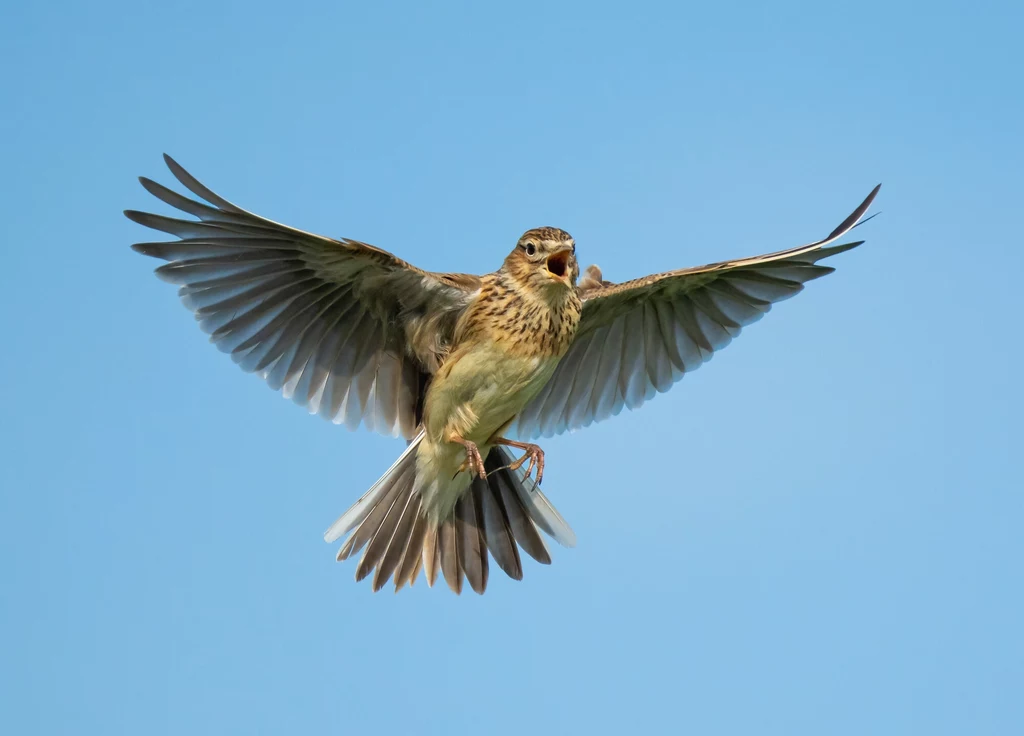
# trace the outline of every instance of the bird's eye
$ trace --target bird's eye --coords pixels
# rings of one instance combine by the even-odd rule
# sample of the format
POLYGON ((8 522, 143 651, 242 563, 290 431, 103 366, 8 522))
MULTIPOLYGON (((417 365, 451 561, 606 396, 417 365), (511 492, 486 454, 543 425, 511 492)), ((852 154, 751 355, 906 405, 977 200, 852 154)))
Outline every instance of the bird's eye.
POLYGON ((536 253, 536 248, 534 244, 528 243, 526 246, 526 251, 527 255, 532 256, 536 253))

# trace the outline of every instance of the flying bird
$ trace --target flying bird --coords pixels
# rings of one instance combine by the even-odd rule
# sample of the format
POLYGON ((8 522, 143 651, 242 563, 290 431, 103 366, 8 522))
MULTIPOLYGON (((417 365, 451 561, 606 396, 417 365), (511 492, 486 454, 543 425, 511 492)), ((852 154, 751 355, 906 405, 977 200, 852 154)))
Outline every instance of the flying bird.
POLYGON ((135 222, 179 239, 133 244, 135 251, 168 262, 155 270, 159 278, 179 286, 179 296, 214 344, 241 366, 313 413, 355 430, 358 426, 407 440, 407 448, 381 478, 325 531, 326 542, 347 536, 337 555, 339 562, 362 552, 355 572, 358 581, 372 574, 374 592, 393 579, 396 591, 415 582, 422 568, 431 587, 440 573, 454 593, 461 592, 464 580, 479 594, 487 587, 490 557, 512 579, 523 578, 520 548, 543 565, 552 561, 541 531, 566 547, 575 545, 575 534, 541 490, 545 453, 530 440, 584 427, 642 404, 697 368, 778 302, 802 291, 803 284, 835 270, 819 262, 860 245, 862 241, 832 245, 859 223, 879 190, 877 185, 855 211, 822 241, 770 254, 656 274, 622 283, 607 282, 596 265, 580 276, 574 239, 560 228, 542 227, 525 231, 498 269, 483 276, 423 271, 386 251, 354 239, 332 239, 282 225, 249 212, 216 195, 165 154, 165 162, 178 182, 198 199, 191 199, 142 176, 139 181, 150 194, 195 219, 182 219, 130 210, 124 214, 135 222))

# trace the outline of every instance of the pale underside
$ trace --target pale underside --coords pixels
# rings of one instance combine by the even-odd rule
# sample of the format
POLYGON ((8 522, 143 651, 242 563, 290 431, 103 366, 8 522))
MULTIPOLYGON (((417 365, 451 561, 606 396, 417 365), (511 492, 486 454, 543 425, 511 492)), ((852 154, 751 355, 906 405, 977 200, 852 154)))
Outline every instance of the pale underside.
MULTIPOLYGON (((179 286, 179 295, 214 344, 241 366, 313 413, 353 429, 359 426, 415 442, 403 457, 416 450, 422 461, 415 470, 398 464, 327 531, 329 540, 355 529, 339 554, 339 560, 367 545, 356 576, 365 576, 376 566, 375 589, 394 573, 397 588, 414 580, 422 563, 431 582, 440 564, 451 587, 459 590, 463 573, 479 593, 486 584, 488 549, 509 576, 522 577, 516 543, 541 562, 550 561, 535 531, 540 528, 567 545, 574 535, 543 495, 527 488, 523 475, 498 470, 508 452, 501 448, 486 456, 495 478, 470 480, 469 474, 450 485, 443 507, 454 526, 424 527, 421 521, 430 507, 413 475, 447 480, 464 456, 462 448, 423 435, 424 401, 435 375, 460 346, 452 344, 456 324, 481 292, 481 276, 425 272, 383 250, 355 240, 327 238, 278 224, 239 208, 208 190, 169 157, 164 157, 175 178, 202 201, 192 200, 143 177, 141 182, 151 194, 195 220, 131 211, 125 214, 140 224, 175 236, 178 240, 135 244, 135 251, 168 261, 155 271, 161 278, 179 286), (381 503, 403 504, 393 517, 381 503)), ((879 187, 825 239, 785 251, 658 274, 612 285, 590 269, 581 282, 582 315, 575 336, 562 358, 514 375, 483 352, 464 368, 474 375, 459 380, 493 385, 497 394, 521 380, 530 383, 513 402, 487 404, 490 414, 466 431, 485 446, 496 421, 524 440, 576 429, 639 406, 703 364, 775 304, 800 292, 805 283, 835 270, 818 262, 861 243, 833 244, 861 221, 879 187)), ((454 399, 437 410, 447 427, 465 407, 454 399)))
MULTIPOLYGON (((178 285, 181 298, 217 346, 241 366, 313 413, 353 429, 361 424, 384 435, 414 437, 424 389, 448 349, 455 322, 479 289, 479 276, 425 272, 381 249, 354 240, 327 238, 281 225, 246 211, 212 193, 167 156, 167 164, 181 183, 208 204, 189 199, 143 177, 142 184, 156 197, 199 220, 185 220, 132 211, 125 213, 136 222, 178 237, 177 241, 136 244, 136 251, 169 261, 156 272, 162 279, 178 285)), ((830 245, 857 224, 876 194, 877 186, 852 215, 822 241, 772 254, 679 270, 585 290, 583 314, 575 340, 546 385, 522 412, 513 430, 521 437, 549 436, 606 419, 625 407, 636 408, 702 364, 778 302, 799 293, 806 282, 834 271, 820 260, 855 247, 861 242, 830 245)))

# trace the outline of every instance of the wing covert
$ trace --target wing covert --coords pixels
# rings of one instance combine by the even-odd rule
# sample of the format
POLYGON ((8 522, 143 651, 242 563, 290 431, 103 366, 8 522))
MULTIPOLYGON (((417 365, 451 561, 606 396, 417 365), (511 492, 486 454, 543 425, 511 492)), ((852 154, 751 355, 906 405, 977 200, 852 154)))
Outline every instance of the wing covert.
POLYGON ((766 255, 657 274, 619 284, 602 281, 599 269, 582 292, 583 311, 577 336, 547 384, 519 415, 515 429, 522 438, 549 436, 588 425, 619 413, 623 407, 635 409, 658 393, 665 392, 685 374, 695 370, 740 334, 742 328, 760 319, 776 303, 798 294, 807 282, 835 271, 832 267, 819 265, 819 261, 858 246, 864 241, 830 245, 857 225, 878 193, 878 185, 858 208, 824 239, 811 244, 766 255))
POLYGON ((155 270, 159 278, 179 286, 179 296, 214 344, 247 371, 257 373, 273 388, 310 411, 354 429, 360 424, 386 435, 414 437, 424 382, 436 365, 436 351, 449 338, 456 319, 479 287, 477 276, 432 273, 418 269, 386 251, 355 240, 326 238, 282 225, 249 212, 216 195, 165 154, 165 161, 179 183, 203 201, 193 200, 142 176, 139 180, 149 193, 196 220, 182 219, 129 210, 125 216, 144 226, 176 236, 179 240, 133 244, 137 252, 168 261, 155 270), (426 322, 434 333, 428 342, 416 338, 426 322))

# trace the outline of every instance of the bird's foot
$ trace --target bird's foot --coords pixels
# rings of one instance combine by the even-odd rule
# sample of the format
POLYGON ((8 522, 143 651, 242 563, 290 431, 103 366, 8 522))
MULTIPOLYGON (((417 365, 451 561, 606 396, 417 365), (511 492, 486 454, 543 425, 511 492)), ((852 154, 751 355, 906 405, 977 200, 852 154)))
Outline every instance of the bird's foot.
POLYGON ((545 453, 537 444, 516 442, 502 438, 498 438, 496 443, 524 450, 524 454, 517 460, 508 465, 508 469, 513 470, 518 470, 529 459, 529 464, 526 471, 526 477, 529 478, 535 469, 537 470, 536 482, 539 486, 543 478, 545 453))
POLYGON ((482 457, 476 444, 471 441, 465 439, 457 436, 452 436, 451 441, 460 444, 465 448, 466 454, 466 459, 459 468, 456 474, 468 470, 472 470, 482 479, 486 479, 487 475, 485 471, 482 457))

